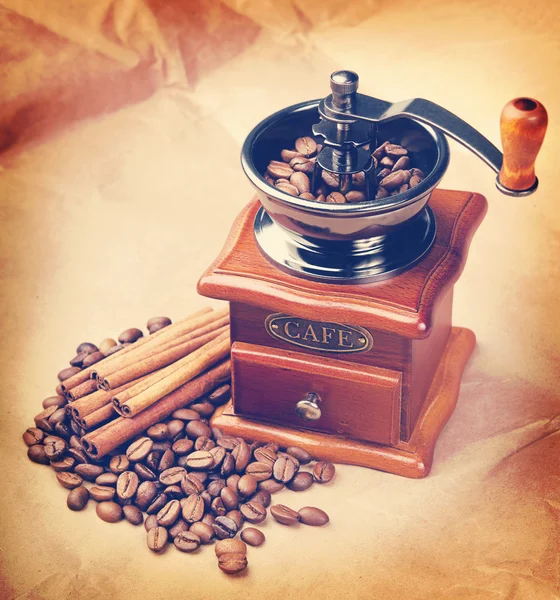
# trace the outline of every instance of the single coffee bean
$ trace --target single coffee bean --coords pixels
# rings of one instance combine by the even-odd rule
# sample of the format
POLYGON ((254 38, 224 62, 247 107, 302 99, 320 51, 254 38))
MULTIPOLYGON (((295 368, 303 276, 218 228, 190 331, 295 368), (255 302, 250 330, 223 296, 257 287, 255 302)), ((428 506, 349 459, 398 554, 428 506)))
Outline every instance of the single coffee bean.
POLYGON ((159 512, 168 502, 168 498, 166 494, 160 491, 154 498, 147 508, 145 512, 149 514, 155 514, 159 512))
POLYGON ((104 521, 112 523, 117 522, 121 520, 123 515, 122 507, 115 502, 108 501, 98 503, 96 507, 96 512, 99 518, 104 521))
POLYGON ((178 499, 174 499, 169 502, 157 513, 157 517, 158 525, 166 527, 172 526, 179 516, 181 512, 181 506, 178 499))
POLYGON ((78 367, 74 367, 72 366, 73 367, 68 367, 60 371, 57 376, 60 382, 62 382, 68 379, 74 375, 80 372, 82 370, 78 367))
POLYGON ((85 464, 88 462, 88 458, 85 452, 76 448, 71 448, 67 449, 67 454, 75 460, 76 464, 85 464))
POLYGON ((135 463, 133 468, 135 472, 141 481, 157 481, 157 475, 150 468, 145 465, 141 463, 135 463))
POLYGON ((169 440, 175 441, 183 432, 185 427, 185 423, 179 419, 172 419, 167 423, 167 427, 169 434, 169 440))
POLYGON ((58 408, 64 407, 67 403, 66 398, 57 394, 56 396, 51 396, 46 398, 42 403, 43 408, 46 409, 52 406, 56 406, 58 408))
POLYGON ((326 203, 338 204, 342 204, 346 203, 346 199, 344 195, 336 191, 333 191, 326 196, 326 203))
POLYGON ((395 144, 387 144, 385 147, 385 151, 386 155, 392 158, 397 159, 401 158, 402 156, 406 156, 408 153, 407 149, 399 145, 395 144))
POLYGON ((62 408, 57 408, 48 419, 50 425, 54 427, 57 424, 63 423, 67 417, 66 411, 64 407, 60 407, 62 408))
POLYGON ((177 535, 173 541, 174 544, 177 549, 183 552, 192 552, 196 551, 200 547, 201 543, 200 537, 191 531, 182 532, 177 535))
POLYGON ((194 410, 199 413, 200 416, 204 418, 209 417, 214 413, 215 407, 211 403, 206 400, 203 400, 196 403, 191 404, 190 407, 193 411, 194 410))
POLYGON ((106 356, 110 350, 116 346, 117 346, 117 342, 114 339, 110 338, 105 338, 99 345, 99 351, 103 353, 106 356))
POLYGON ((236 509, 239 505, 239 497, 236 491, 231 488, 226 486, 221 490, 220 494, 223 504, 227 511, 236 509))
POLYGON ((304 193, 310 193, 310 182, 309 178, 305 173, 301 172, 296 172, 291 175, 290 179, 290 183, 295 186, 299 194, 304 193))
POLYGON ((424 173, 421 169, 415 168, 410 168, 411 176, 416 176, 420 178, 421 180, 425 177, 424 173))
POLYGON ((258 489, 267 491, 271 494, 281 491, 284 487, 284 483, 277 481, 273 479, 268 479, 258 483, 258 489))
POLYGON ((323 526, 329 522, 329 518, 327 514, 322 510, 318 508, 314 507, 304 507, 299 510, 300 521, 305 524, 311 526, 323 526))
POLYGON ((191 525, 190 531, 198 536, 202 544, 209 544, 214 538, 214 532, 212 526, 201 521, 200 522, 196 522, 191 525))
POLYGON ((206 451, 208 452, 214 448, 215 444, 213 440, 206 436, 201 436, 196 439, 194 446, 195 451, 206 451))
POLYGON ((226 454, 226 450, 220 446, 216 446, 210 449, 209 451, 213 458, 214 464, 213 468, 216 468, 220 466, 225 458, 226 454))
POLYGON ((147 322, 147 329, 151 331, 153 328, 157 327, 161 328, 166 327, 172 324, 172 320, 165 316, 163 317, 156 317, 150 318, 147 322))
POLYGON ((211 509, 212 513, 216 516, 225 516, 228 511, 227 511, 221 498, 222 497, 217 497, 212 500, 211 505, 211 509))
MULTIPOLYGON (((325 170, 322 170, 321 176, 323 181, 329 188, 333 188, 338 189, 339 185, 339 179, 338 175, 325 170)), ((316 190, 316 193, 319 193, 319 190, 316 190)))
POLYGON ((67 439, 71 436, 71 432, 69 428, 65 423, 60 422, 55 424, 54 429, 54 433, 60 437, 64 437, 62 438, 67 439))
POLYGON ((102 352, 98 351, 87 355, 84 359, 82 363, 83 367, 86 368, 91 366, 96 363, 105 358, 105 356, 102 352))
POLYGON ((173 539, 178 535, 183 532, 189 531, 189 524, 181 518, 178 518, 172 526, 168 530, 169 536, 173 539))
POLYGON ((299 513, 290 508, 286 506, 281 504, 271 505, 270 512, 274 519, 280 523, 287 525, 293 525, 299 522, 300 517, 299 513))
POLYGON ((164 527, 158 526, 150 529, 147 533, 147 544, 150 550, 154 552, 158 553, 162 552, 165 548, 167 544, 168 540, 168 532, 164 527))
POLYGON ((118 478, 116 486, 116 492, 118 497, 122 500, 129 500, 133 498, 136 493, 140 483, 138 475, 132 471, 124 471, 118 478))
POLYGON ((125 455, 121 454, 122 455, 117 455, 112 457, 109 464, 109 467, 112 472, 116 474, 120 474, 129 469, 130 463, 128 459, 125 455))
POLYGON ((299 189, 290 183, 285 183, 277 181, 275 186, 283 192, 294 196, 298 196, 299 195, 298 190, 299 189))
POLYGON ((23 435, 23 439, 27 446, 31 446, 33 445, 42 443, 45 436, 44 432, 40 429, 35 427, 31 427, 26 430, 23 435))
POLYGON ((254 457, 258 462, 263 463, 268 465, 272 468, 277 458, 277 453, 271 449, 266 447, 261 447, 254 450, 254 457))
POLYGON ((238 473, 243 473, 248 465, 251 458, 251 451, 245 440, 241 440, 237 447, 232 451, 232 455, 235 460, 235 471, 238 473))
POLYGON ((241 512, 238 510, 231 510, 226 513, 225 516, 233 520, 236 524, 239 530, 242 526, 245 519, 241 512))
POLYGON ((360 191, 356 190, 351 190, 345 194, 346 201, 349 203, 353 203, 362 202, 366 200, 366 197, 364 193, 360 191))
POLYGON ((191 494, 182 505, 182 513, 184 520, 189 523, 193 523, 201 520, 204 514, 205 506, 204 501, 201 496, 196 494, 191 494))
POLYGON ((158 526, 157 522, 157 518, 155 514, 152 514, 147 517, 144 522, 144 526, 146 530, 147 531, 148 531, 153 528, 158 526))
POLYGON ((216 497, 220 495, 221 490, 226 486, 224 479, 217 479, 210 482, 207 486, 207 490, 212 497, 216 497))
POLYGON ((157 423, 147 429, 146 433, 148 437, 152 438, 152 440, 158 441, 162 441, 167 439, 170 437, 168 428, 166 424, 162 423, 157 423))
POLYGON ((191 474, 195 477, 199 479, 202 483, 205 483, 208 478, 208 473, 204 471, 193 471, 191 474))
POLYGON ((44 450, 45 454, 49 460, 58 460, 62 458, 66 451, 68 447, 67 443, 61 438, 57 436, 48 436, 44 438, 44 450))
POLYGON ((228 384, 224 384, 217 388, 212 392, 208 396, 208 401, 214 406, 220 406, 226 402, 231 396, 231 386, 228 384))
POLYGON ((192 440, 186 438, 175 441, 172 447, 172 451, 179 456, 183 456, 189 453, 192 449, 194 445, 192 440))
POLYGON ((282 178, 289 178, 293 171, 293 170, 290 166, 283 162, 274 160, 269 163, 267 168, 267 172, 271 177, 275 179, 282 178))
POLYGON ((71 366, 81 368, 83 365, 83 361, 89 354, 89 352, 83 351, 79 353, 69 361, 71 366))
POLYGON ((70 510, 77 511, 81 511, 87 506, 89 498, 89 494, 88 490, 84 487, 78 487, 70 491, 67 498, 67 505, 70 510))
POLYGON ((141 525, 144 520, 143 513, 136 506, 132 505, 127 505, 123 507, 123 513, 126 520, 130 523, 136 526, 141 525))
POLYGON ((195 451, 188 456, 186 461, 188 468, 195 469, 211 469, 214 465, 214 459, 211 453, 207 451, 195 451))
POLYGON ((227 450, 231 451, 236 448, 239 444, 241 440, 240 438, 224 435, 226 436, 221 436, 217 442, 218 446, 222 447, 227 450))
POLYGON ((169 499, 173 500, 176 499, 178 500, 184 497, 184 495, 182 490, 180 486, 176 485, 171 485, 173 486, 167 486, 164 490, 165 494, 167 495, 169 499))
POLYGON ((384 188, 383 187, 379 187, 376 193, 375 198, 377 199, 381 199, 389 196, 389 192, 384 188))
POLYGON ((243 542, 251 546, 255 547, 259 547, 265 542, 265 536, 260 530, 250 527, 243 530, 240 536, 243 542))
POLYGON ((406 192, 411 187, 406 183, 399 187, 398 192, 399 194, 402 193, 406 192))
POLYGON ((142 510, 146 510, 150 505, 158 493, 156 485, 150 481, 143 481, 139 486, 136 493, 135 503, 138 508, 142 510))
POLYGON ((415 175, 412 175, 409 181, 409 184, 410 188, 416 187, 422 180, 419 176, 415 175))
POLYGON ((273 468, 273 475, 276 480, 285 483, 291 481, 297 472, 297 468, 294 462, 290 458, 289 456, 279 456, 275 462, 273 468))
POLYGON ((407 156, 401 156, 401 157, 397 159, 392 169, 393 171, 404 170, 408 169, 410 165, 410 158, 407 156))
POLYGON ((76 435, 72 435, 69 440, 69 446, 77 449, 82 450, 84 449, 79 437, 76 435))
POLYGON ((105 352, 105 357, 110 356, 122 350, 127 346, 123 344, 116 344, 118 345, 112 347, 105 352))
POLYGON ((234 575, 240 573, 246 569, 248 564, 246 555, 238 553, 227 553, 220 556, 218 560, 218 565, 221 570, 227 574, 234 575))
POLYGON ((138 464, 145 464, 152 472, 157 472, 160 462, 163 453, 159 451, 154 451, 152 450, 147 456, 144 460, 144 463, 135 463, 138 464))
POLYGON ((64 487, 71 490, 76 488, 82 485, 83 479, 79 476, 74 473, 66 472, 57 472, 56 477, 59 483, 64 487))
POLYGON ((77 474, 81 476, 84 480, 91 481, 95 481, 95 479, 104 473, 104 469, 101 465, 87 464, 77 464, 74 470, 77 474))
POLYGON ((296 458, 301 465, 307 464, 313 460, 311 454, 304 449, 296 446, 290 446, 286 448, 286 453, 296 458))
POLYGON ((246 474, 241 477, 237 486, 239 494, 245 497, 253 495, 257 489, 257 479, 251 474, 246 474))
POLYGON ((122 332, 118 337, 118 341, 121 343, 133 343, 143 336, 143 332, 137 328, 131 328, 122 332))
POLYGON ((238 483, 241 477, 239 474, 232 474, 227 478, 226 483, 227 487, 228 487, 237 492, 238 488, 238 483))
POLYGON ((199 436, 205 436, 210 438, 212 434, 210 427, 204 423, 200 420, 194 420, 188 422, 185 428, 186 436, 195 441, 199 436))
POLYGON ((161 441, 153 442, 152 451, 163 453, 167 450, 170 450, 172 446, 172 442, 168 440, 164 441, 161 441))
POLYGON ((386 177, 391 173, 391 169, 389 168, 381 168, 378 172, 377 170, 376 177, 378 181, 380 181, 386 177))
POLYGON ((172 419, 178 419, 183 421, 200 420, 200 415, 195 411, 191 409, 186 408, 182 408, 177 410, 172 413, 172 419))
POLYGON ((152 450, 153 446, 153 442, 150 438, 146 437, 141 437, 129 446, 126 451, 126 455, 129 460, 134 462, 138 462, 143 460, 152 450))
POLYGON ((407 182, 410 177, 407 178, 408 171, 400 170, 398 171, 394 171, 385 177, 380 181, 380 186, 384 187, 386 190, 390 191, 394 190, 398 188, 402 185, 407 182))
POLYGON ((98 351, 99 348, 94 344, 89 342, 82 342, 76 349, 76 353, 79 354, 83 352, 87 352, 89 354, 98 351))
POLYGON ((113 473, 104 473, 100 475, 95 479, 95 484, 103 486, 115 486, 118 479, 117 475, 113 473))
POLYGON ((288 488, 293 491, 304 491, 308 489, 312 486, 313 482, 313 475, 308 472, 300 471, 294 477, 291 482, 287 483, 288 488))
POLYGON ((235 460, 230 453, 226 453, 222 462, 220 469, 220 474, 224 477, 228 477, 234 472, 235 468, 235 460))
POLYGON ((314 139, 308 136, 304 136, 296 139, 295 146, 296 151, 307 157, 313 155, 317 150, 317 144, 314 139))
POLYGON ((90 497, 99 502, 104 501, 113 501, 115 494, 115 489, 114 487, 98 485, 97 484, 90 487, 90 497))
POLYGON ((304 192, 299 195, 300 198, 310 200, 316 200, 316 197, 312 194, 308 192, 304 192))
POLYGON ((304 159, 306 158, 302 157, 303 159, 294 159, 293 163, 295 164, 291 165, 295 172, 299 172, 304 173, 309 176, 313 174, 315 165, 315 160, 304 159))
POLYGON ((216 537, 221 540, 228 538, 233 538, 236 534, 238 529, 236 523, 231 519, 227 517, 223 516, 218 516, 215 520, 212 526, 216 537))
POLYGON ((271 502, 271 493, 265 490, 260 490, 253 496, 251 500, 261 505, 266 508, 270 506, 271 502))
POLYGON ((242 554, 247 554, 247 548, 246 544, 242 540, 235 538, 229 538, 227 539, 223 539, 217 542, 215 546, 215 553, 218 558, 223 555, 227 553, 232 553, 234 552, 242 554))
POLYGON ((386 156, 379 161, 379 165, 380 167, 388 169, 390 171, 392 170, 396 161, 393 158, 386 156))
POLYGON ((177 467, 172 467, 161 472, 159 476, 159 481, 166 486, 180 484, 182 480, 188 472, 182 467, 176 466, 177 467))
POLYGON ((50 461, 50 465, 55 472, 67 472, 72 470, 76 462, 75 459, 70 456, 67 456, 58 461, 50 461))
POLYGON ((211 526, 214 524, 216 516, 213 514, 208 512, 207 514, 206 512, 201 521, 201 522, 205 523, 211 526))
POLYGON ((281 152, 281 157, 283 161, 288 162, 292 160, 292 159, 296 157, 301 156, 296 150, 284 149, 281 152))
POLYGON ((263 522, 266 518, 267 514, 267 509, 253 500, 247 503, 240 506, 240 511, 243 516, 247 521, 251 523, 256 524, 263 522))
POLYGON ((253 462, 248 465, 246 469, 246 473, 252 476, 257 482, 266 480, 272 476, 272 470, 271 466, 265 463, 257 462, 253 462))
POLYGON ((335 467, 331 462, 320 461, 315 464, 313 468, 313 476, 314 480, 318 483, 326 483, 330 482, 333 478, 335 474, 335 467))
POLYGON ((184 494, 188 496, 192 494, 200 494, 204 489, 204 484, 192 473, 187 473, 180 482, 181 489, 183 490, 184 494))

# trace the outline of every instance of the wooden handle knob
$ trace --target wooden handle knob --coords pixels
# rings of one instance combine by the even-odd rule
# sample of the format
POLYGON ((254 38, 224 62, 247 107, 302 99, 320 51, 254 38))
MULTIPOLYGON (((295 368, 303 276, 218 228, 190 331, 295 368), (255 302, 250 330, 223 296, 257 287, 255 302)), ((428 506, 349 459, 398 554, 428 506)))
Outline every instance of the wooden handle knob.
POLYGON ((500 123, 501 137, 503 149, 503 163, 497 181, 505 188, 515 192, 532 191, 536 188, 537 180, 535 174, 535 161, 543 141, 548 122, 547 111, 541 103, 531 98, 517 98, 507 103, 501 114, 500 123))

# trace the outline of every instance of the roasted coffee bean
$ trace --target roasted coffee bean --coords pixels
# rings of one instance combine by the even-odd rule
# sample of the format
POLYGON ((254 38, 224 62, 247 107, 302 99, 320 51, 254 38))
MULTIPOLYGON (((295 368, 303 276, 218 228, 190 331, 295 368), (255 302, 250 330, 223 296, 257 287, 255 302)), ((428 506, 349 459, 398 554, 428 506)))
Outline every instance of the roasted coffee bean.
POLYGON ((152 501, 148 506, 145 512, 149 514, 155 514, 159 512, 168 502, 168 498, 166 494, 161 492, 156 495, 152 501))
POLYGON ((215 409, 213 405, 209 402, 205 400, 195 403, 191 404, 190 407, 191 409, 196 411, 203 418, 209 417, 213 414, 215 409))
POLYGON ((185 495, 200 494, 204 489, 204 485, 193 473, 187 473, 180 482, 181 489, 182 489, 185 495))
POLYGON ((153 442, 152 451, 156 452, 160 452, 161 454, 167 450, 170 450, 172 446, 172 442, 168 440, 165 441, 153 442))
POLYGON ((205 506, 204 501, 201 496, 196 494, 191 494, 182 505, 182 514, 185 521, 189 523, 193 523, 201 520, 204 514, 205 506))
POLYGON ((183 421, 200 420, 200 415, 195 411, 191 409, 186 408, 182 408, 177 410, 172 413, 172 419, 178 419, 183 421))
POLYGON ((184 456, 190 452, 194 446, 193 441, 185 438, 176 441, 172 446, 172 450, 176 455, 180 456, 184 456))
POLYGON ((214 515, 219 516, 223 516, 228 512, 225 507, 221 497, 217 497, 212 500, 211 505, 211 510, 214 515))
POLYGON ((220 474, 224 477, 228 477, 234 472, 235 468, 235 460, 230 453, 226 453, 222 462, 220 469, 220 474))
POLYGON ((210 427, 200 420, 194 420, 188 422, 185 428, 186 436, 195 441, 198 437, 205 436, 210 438, 212 434, 210 427))
POLYGON ((260 462, 253 462, 248 465, 246 469, 246 473, 252 476, 257 482, 266 480, 272 476, 272 469, 270 465, 266 463, 260 462))
POLYGON ((112 523, 120 521, 122 519, 123 515, 122 507, 115 502, 109 501, 98 503, 96 507, 96 512, 99 518, 104 521, 112 523))
POLYGON ((87 355, 84 359, 81 365, 85 368, 87 368, 105 358, 105 356, 102 352, 98 351, 87 355))
POLYGON ((201 544, 201 540, 198 535, 190 531, 189 531, 179 533, 174 539, 173 542, 177 549, 183 552, 192 552, 197 551, 201 544))
POLYGON ((195 451, 188 456, 186 462, 188 468, 193 469, 211 469, 214 465, 214 459, 211 453, 206 451, 195 451))
POLYGON ((67 403, 66 399, 63 396, 58 395, 52 396, 46 398, 42 403, 43 408, 46 409, 54 406, 58 408, 65 407, 67 403))
POLYGON ((237 538, 226 538, 228 539, 223 539, 217 542, 215 546, 215 553, 218 558, 223 555, 229 553, 234 553, 247 554, 247 547, 245 543, 241 540, 237 538))
POLYGON ((49 460, 57 460, 61 459, 67 450, 68 446, 65 440, 57 436, 48 436, 43 439, 44 446, 44 450, 46 455, 49 460))
POLYGON ((231 488, 227 486, 221 490, 220 494, 223 504, 227 511, 236 509, 239 505, 239 497, 236 491, 231 488))
POLYGON ((158 471, 159 466, 161 458, 163 454, 162 452, 152 450, 147 456, 144 460, 144 463, 135 463, 138 464, 145 464, 150 470, 154 472, 154 473, 158 471))
MULTIPOLYGON (((339 176, 326 170, 322 170, 321 176, 323 181, 329 188, 333 188, 338 189, 339 185, 339 176)), ((318 190, 315 191, 318 193, 318 190)))
POLYGON ((58 424, 62 423, 66 420, 67 416, 65 408, 61 407, 56 410, 55 411, 49 418, 48 420, 50 425, 54 427, 58 424))
POLYGON ((128 505, 123 507, 123 513, 126 520, 133 525, 137 526, 142 524, 144 520, 143 513, 136 506, 132 505, 128 505))
POLYGON ((45 437, 44 432, 40 429, 35 427, 31 427, 26 430, 23 435, 23 439, 27 446, 30 446, 41 443, 45 437))
POLYGON ((231 396, 231 386, 228 384, 224 384, 216 389, 208 395, 208 401, 214 406, 220 406, 226 402, 231 396))
POLYGON ((149 481, 145 481, 140 484, 138 488, 136 493, 135 504, 142 510, 146 510, 150 505, 156 496, 158 492, 155 483, 149 481))
POLYGON ((162 526, 167 527, 171 526, 177 519, 181 513, 181 506, 178 499, 174 499, 169 502, 157 513, 157 517, 158 525, 162 526))
POLYGON ((210 509, 211 505, 213 499, 211 495, 205 490, 200 494, 200 495, 204 502, 205 506, 205 510, 210 509))
POLYGON ((74 471, 84 479, 88 481, 93 481, 102 474, 104 473, 104 469, 101 465, 87 464, 79 464, 75 467, 74 471))
POLYGON ((146 530, 147 531, 148 531, 153 528, 158 526, 157 522, 157 518, 155 514, 154 514, 147 516, 144 522, 144 526, 146 530))
POLYGON ((172 324, 172 320, 167 317, 153 317, 148 320, 147 324, 147 328, 151 333, 153 329, 166 327, 172 324))
POLYGON ((113 473, 104 473, 100 475, 95 479, 95 484, 103 486, 115 486, 118 479, 117 475, 113 473))
POLYGON ((284 487, 284 483, 277 481, 274 479, 268 479, 258 483, 258 489, 267 491, 271 494, 281 491, 284 487))
POLYGON ((389 168, 382 168, 376 173, 376 177, 378 181, 380 181, 386 177, 391 173, 391 169, 389 168))
POLYGON ((170 437, 168 428, 166 424, 162 423, 158 423, 148 428, 146 432, 147 436, 156 441, 162 441, 167 439, 170 437))
POLYGON ((299 197, 303 199, 312 200, 316 200, 316 198, 313 194, 303 192, 305 193, 301 193, 299 197))
POLYGON ((158 553, 162 552, 165 548, 167 544, 168 540, 168 532, 164 527, 158 526, 150 529, 147 533, 147 544, 150 550, 154 552, 158 553))
POLYGON ((219 568, 225 573, 231 575, 235 575, 242 572, 247 568, 248 564, 246 555, 238 553, 226 553, 219 557, 218 562, 219 568))
POLYGON ((410 175, 409 171, 400 170, 398 171, 394 171, 385 177, 380 181, 380 185, 389 191, 395 190, 405 183, 410 179, 410 175))
POLYGON ((78 487, 70 491, 67 498, 67 505, 70 510, 77 511, 81 511, 87 506, 89 498, 89 494, 88 490, 84 487, 78 487))
POLYGON ((205 436, 201 436, 196 439, 194 446, 195 451, 210 451, 215 447, 215 443, 209 437, 205 436))
POLYGON ((267 515, 267 511, 265 507, 252 500, 249 502, 240 506, 240 511, 244 518, 249 522, 255 524, 261 523, 265 520, 267 515))
POLYGON ((282 178, 289 178, 292 173, 293 173, 293 169, 287 164, 281 161, 277 161, 273 160, 269 164, 267 168, 267 172, 271 177, 275 179, 282 178))
POLYGON ((186 424, 182 420, 178 419, 173 419, 167 423, 167 426, 170 440, 175 441, 179 437, 180 437, 184 430, 186 424))
POLYGON ((298 150, 283 149, 281 152, 281 156, 283 161, 288 162, 294 158, 298 156, 301 156, 299 152, 296 151, 298 150))
POLYGON ((161 472, 159 476, 159 480, 162 484, 166 486, 180 484, 182 480, 188 472, 182 467, 176 466, 177 467, 172 467, 161 472))
POLYGON ((208 478, 208 473, 204 471, 193 471, 191 474, 195 477, 199 479, 202 483, 205 483, 208 478))
POLYGON ((294 171, 304 173, 310 176, 313 174, 315 166, 315 160, 297 160, 292 167, 294 171))
POLYGON ((408 154, 408 150, 399 145, 395 144, 387 144, 384 149, 387 156, 392 158, 397 159, 408 154))
POLYGON ((141 463, 135 463, 133 468, 135 472, 141 481, 157 481, 157 475, 150 468, 145 465, 141 463))
POLYGON ((270 509, 271 514, 277 522, 287 525, 293 525, 299 522, 300 517, 299 513, 290 508, 286 506, 281 504, 272 505, 270 509))
POLYGON ((103 353, 106 357, 110 350, 116 346, 117 346, 117 342, 114 339, 110 338, 105 338, 99 345, 99 351, 103 353))
POLYGON ((255 449, 254 454, 253 452, 254 457, 257 461, 268 465, 272 468, 277 458, 277 453, 272 450, 272 449, 265 446, 255 449))
POLYGON ((131 444, 126 451, 126 455, 129 460, 134 462, 138 462, 143 460, 152 450, 153 446, 153 442, 150 438, 146 437, 142 437, 131 444))
POLYGON ((392 169, 393 171, 404 170, 408 169, 410 165, 410 160, 408 156, 401 156, 395 163, 392 169))
POLYGON ((419 176, 415 175, 412 175, 409 181, 409 184, 410 188, 416 187, 422 180, 419 176))
POLYGON ((114 346, 104 353, 106 357, 116 353, 124 349, 128 344, 116 344, 118 345, 114 346))
POLYGON ((177 499, 178 500, 184 497, 184 494, 180 486, 176 485, 171 485, 173 486, 167 486, 164 490, 164 492, 168 497, 171 500, 177 499))
POLYGON ((291 481, 295 475, 299 467, 291 456, 287 455, 283 455, 278 457, 273 466, 273 475, 276 480, 285 483, 291 481))
POLYGON ((75 459, 70 456, 67 456, 58 461, 50 461, 50 465, 55 472, 67 472, 72 470, 76 462, 75 459))
POLYGON ((366 200, 366 197, 364 193, 360 191, 356 190, 351 190, 345 194, 346 202, 351 203, 362 202, 366 200))
POLYGON ((71 490, 76 488, 82 485, 83 479, 79 476, 74 473, 66 472, 59 472, 55 474, 59 483, 64 487, 71 490))
POLYGON ((60 371, 57 376, 60 382, 62 382, 68 379, 74 375, 80 372, 82 370, 78 367, 77 367, 71 366, 73 367, 68 367, 60 371))
POLYGON ((300 471, 294 477, 291 482, 287 483, 288 488, 293 491, 304 491, 308 489, 312 486, 313 482, 313 477, 312 473, 300 471))
POLYGON ((83 352, 90 354, 90 353, 98 351, 99 348, 94 344, 89 342, 82 342, 76 349, 76 353, 79 354, 83 352))
POLYGON ((236 523, 231 519, 227 517, 223 516, 218 516, 215 520, 212 526, 216 537, 220 540, 228 538, 233 538, 236 534, 238 529, 236 523))
POLYGON ((242 541, 249 545, 254 547, 258 547, 262 545, 266 539, 264 534, 259 530, 255 528, 250 527, 243 530, 240 535, 242 541))
POLYGON ((308 136, 297 138, 295 142, 295 147, 296 151, 307 157, 312 156, 317 150, 317 144, 314 139, 308 136))
POLYGON ((265 490, 260 490, 252 497, 252 501, 256 502, 266 508, 270 506, 271 502, 271 493, 265 490))
POLYGON ((226 483, 227 487, 228 487, 237 492, 238 488, 238 483, 241 477, 239 474, 232 474, 227 478, 226 483))
POLYGON ((219 446, 215 446, 215 447, 209 450, 209 451, 213 458, 214 463, 213 468, 218 468, 222 463, 226 455, 226 451, 223 447, 219 446))
POLYGON ((118 341, 123 344, 126 343, 133 343, 143 336, 143 332, 137 328, 131 328, 122 332, 118 337, 118 341))
POLYGON ((313 479, 318 483, 326 483, 330 482, 333 478, 335 474, 335 467, 331 462, 320 461, 315 464, 313 468, 313 479))
POLYGON ((384 188, 383 187, 379 187, 376 193, 375 199, 381 199, 389 196, 389 192, 384 188))
POLYGON ((112 457, 110 461, 109 466, 110 470, 117 475, 123 472, 128 470, 130 465, 130 461, 128 459, 125 455, 121 454, 122 455, 117 455, 112 457))
POLYGON ((231 510, 226 513, 225 516, 233 520, 236 524, 239 530, 242 526, 245 519, 241 512, 238 510, 231 510))
POLYGON ((214 524, 216 516, 210 512, 206 512, 201 521, 202 522, 207 524, 211 526, 214 524))
POLYGON ((295 446, 291 446, 286 448, 286 453, 292 456, 297 459, 300 465, 304 465, 307 464, 313 460, 313 457, 305 449, 295 446))
POLYGON ((193 523, 190 527, 190 531, 198 536, 202 544, 207 544, 211 543, 214 538, 214 532, 212 526, 201 521, 193 523))
POLYGON ((241 440, 241 441, 232 452, 232 455, 235 460, 235 471, 238 473, 243 473, 248 465, 251 458, 251 451, 245 440, 241 440))
POLYGON ((183 532, 189 531, 189 524, 181 518, 178 518, 172 526, 168 530, 169 536, 173 539, 178 535, 183 532))
POLYGON ((220 495, 221 490, 226 486, 224 479, 217 479, 210 482, 207 486, 207 490, 212 497, 216 497, 220 495))
POLYGON ((132 471, 126 471, 117 478, 116 491, 118 497, 122 500, 129 500, 133 498, 137 491, 140 483, 138 475, 132 471))
POLYGON ((294 196, 298 196, 298 188, 297 188, 293 185, 289 183, 285 183, 277 181, 275 185, 275 186, 283 192, 294 196))
POLYGON ((78 450, 80 449, 69 447, 66 453, 75 460, 76 464, 85 464, 88 462, 88 458, 86 454, 83 450, 78 450))
POLYGON ((90 488, 90 494, 93 499, 97 501, 110 501, 114 499, 115 493, 116 491, 114 487, 96 484, 90 488))
POLYGON ((304 507, 299 510, 300 521, 305 524, 311 526, 323 526, 329 522, 329 518, 327 514, 322 510, 318 508, 314 507, 304 507))
POLYGON ((406 192, 410 187, 409 185, 405 183, 398 189, 398 193, 400 194, 406 192))
POLYGON ((334 191, 332 192, 326 196, 326 203, 339 204, 344 204, 346 203, 346 199, 344 195, 338 192, 334 191))
POLYGON ((231 436, 221 436, 217 442, 218 446, 222 447, 227 450, 231 451, 235 449, 240 442, 240 438, 235 437, 231 436))
POLYGON ((67 439, 71 436, 71 432, 66 423, 60 422, 59 422, 54 425, 54 433, 58 436, 67 439))
POLYGON ((301 172, 296 172, 291 175, 290 180, 291 185, 295 186, 298 194, 310 192, 310 182, 309 178, 305 173, 301 172))
POLYGON ((379 165, 380 167, 388 169, 390 172, 393 168, 396 160, 390 157, 386 156, 379 161, 379 165))
POLYGON ((253 495, 257 489, 257 479, 251 474, 245 474, 239 479, 237 487, 239 494, 245 497, 253 495))

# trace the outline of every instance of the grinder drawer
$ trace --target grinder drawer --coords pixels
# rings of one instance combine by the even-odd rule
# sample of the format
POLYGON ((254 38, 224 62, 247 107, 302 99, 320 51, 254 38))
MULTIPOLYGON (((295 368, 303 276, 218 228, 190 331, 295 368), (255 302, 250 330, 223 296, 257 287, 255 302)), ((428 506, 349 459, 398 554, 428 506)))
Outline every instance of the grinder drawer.
POLYGON ((302 428, 391 445, 397 444, 399 440, 401 393, 401 373, 397 371, 312 355, 239 342, 235 342, 231 348, 234 409, 236 414, 273 422, 286 426, 302 428), (302 413, 316 420, 309 420, 303 417, 302 413))

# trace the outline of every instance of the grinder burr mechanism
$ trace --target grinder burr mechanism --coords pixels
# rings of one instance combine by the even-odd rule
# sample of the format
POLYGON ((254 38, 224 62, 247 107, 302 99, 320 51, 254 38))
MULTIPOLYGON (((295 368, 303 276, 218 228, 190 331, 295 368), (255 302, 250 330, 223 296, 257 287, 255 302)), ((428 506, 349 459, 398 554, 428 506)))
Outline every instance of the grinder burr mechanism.
POLYGON ((439 105, 424 99, 415 99, 393 103, 358 93, 359 76, 350 70, 335 71, 330 78, 331 94, 326 98, 289 107, 265 119, 249 135, 242 150, 242 166, 255 188, 263 206, 255 221, 255 235, 260 248, 275 265, 294 274, 315 280, 337 282, 370 282, 389 278, 413 267, 430 249, 437 233, 433 214, 426 203, 445 172, 449 159, 449 147, 445 136, 451 137, 472 151, 498 174, 496 185, 502 193, 513 196, 524 196, 534 192, 539 184, 534 171, 534 163, 546 131, 547 114, 541 103, 529 98, 518 98, 506 104, 501 117, 501 132, 504 154, 472 126, 439 105), (310 195, 320 191, 326 171, 336 183, 335 191, 345 196, 360 177, 365 200, 360 202, 324 203, 291 195, 266 178, 268 163, 279 158, 282 148, 289 148, 298 137, 312 133, 320 144, 318 154, 312 158, 310 195), (373 152, 383 142, 402 144, 406 153, 425 176, 417 185, 379 194, 377 176, 380 170, 373 152))

